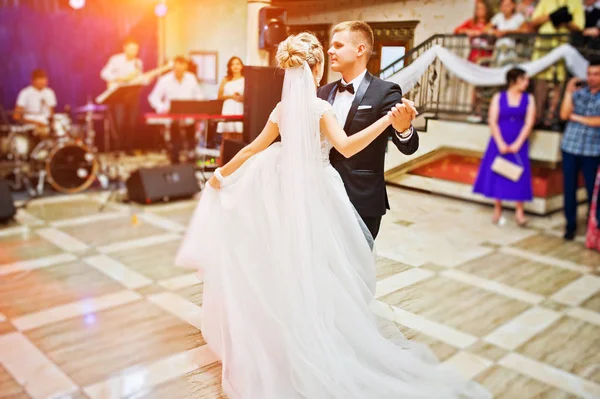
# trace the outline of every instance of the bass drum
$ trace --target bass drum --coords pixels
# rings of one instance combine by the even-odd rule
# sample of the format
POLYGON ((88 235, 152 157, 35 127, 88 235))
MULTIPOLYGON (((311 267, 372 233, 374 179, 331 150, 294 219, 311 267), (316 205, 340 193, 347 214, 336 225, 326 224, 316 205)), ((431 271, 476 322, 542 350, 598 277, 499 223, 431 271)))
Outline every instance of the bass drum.
POLYGON ((59 143, 49 152, 45 162, 45 168, 47 179, 51 186, 56 190, 63 193, 76 193, 85 190, 94 182, 98 168, 98 161, 95 154, 90 151, 86 146, 80 143, 71 141, 72 142, 59 143))

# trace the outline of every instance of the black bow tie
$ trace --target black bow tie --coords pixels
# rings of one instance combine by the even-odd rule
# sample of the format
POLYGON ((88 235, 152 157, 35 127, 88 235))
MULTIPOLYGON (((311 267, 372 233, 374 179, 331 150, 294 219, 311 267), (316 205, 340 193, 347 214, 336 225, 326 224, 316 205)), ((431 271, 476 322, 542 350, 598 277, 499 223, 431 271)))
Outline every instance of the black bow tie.
POLYGON ((343 93, 341 92, 347 91, 352 94, 355 94, 355 90, 353 84, 351 83, 347 85, 343 84, 342 81, 339 81, 338 84, 338 92, 343 93))

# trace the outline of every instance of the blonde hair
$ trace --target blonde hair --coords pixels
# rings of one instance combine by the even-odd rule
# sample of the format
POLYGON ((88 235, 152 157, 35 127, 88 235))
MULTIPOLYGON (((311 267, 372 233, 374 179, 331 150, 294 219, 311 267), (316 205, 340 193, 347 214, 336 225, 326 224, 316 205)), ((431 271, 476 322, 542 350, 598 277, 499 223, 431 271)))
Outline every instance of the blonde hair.
POLYGON ((322 45, 316 37, 311 33, 307 32, 303 32, 296 35, 291 35, 279 44, 276 56, 278 66, 284 69, 289 68, 299 67, 306 61, 311 68, 318 64, 322 64, 324 60, 324 53, 322 45))
POLYGON ((338 24, 332 29, 333 34, 344 31, 348 31, 352 33, 359 33, 363 38, 365 42, 363 43, 366 45, 368 58, 369 58, 373 50, 374 46, 374 35, 373 31, 369 25, 365 22, 361 21, 346 21, 338 24))

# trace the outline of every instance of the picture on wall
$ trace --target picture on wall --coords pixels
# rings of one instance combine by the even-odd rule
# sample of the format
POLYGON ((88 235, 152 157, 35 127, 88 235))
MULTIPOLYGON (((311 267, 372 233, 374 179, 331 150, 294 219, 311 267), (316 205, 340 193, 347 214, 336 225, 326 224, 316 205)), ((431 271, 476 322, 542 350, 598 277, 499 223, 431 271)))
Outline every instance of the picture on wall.
POLYGON ((192 51, 190 54, 190 59, 194 65, 196 70, 196 75, 200 83, 214 84, 218 83, 218 52, 208 51, 192 51))

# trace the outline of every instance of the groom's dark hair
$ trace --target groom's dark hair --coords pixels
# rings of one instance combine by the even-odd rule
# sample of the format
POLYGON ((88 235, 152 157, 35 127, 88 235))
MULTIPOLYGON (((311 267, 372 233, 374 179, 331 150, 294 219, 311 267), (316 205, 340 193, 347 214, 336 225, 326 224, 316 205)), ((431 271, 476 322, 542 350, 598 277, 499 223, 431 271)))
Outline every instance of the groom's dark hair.
POLYGON ((369 25, 365 22, 361 21, 346 21, 338 24, 333 28, 332 32, 335 33, 343 31, 349 31, 353 33, 360 33, 363 37, 364 43, 367 47, 367 59, 370 58, 373 51, 374 43, 374 36, 373 31, 369 25))

